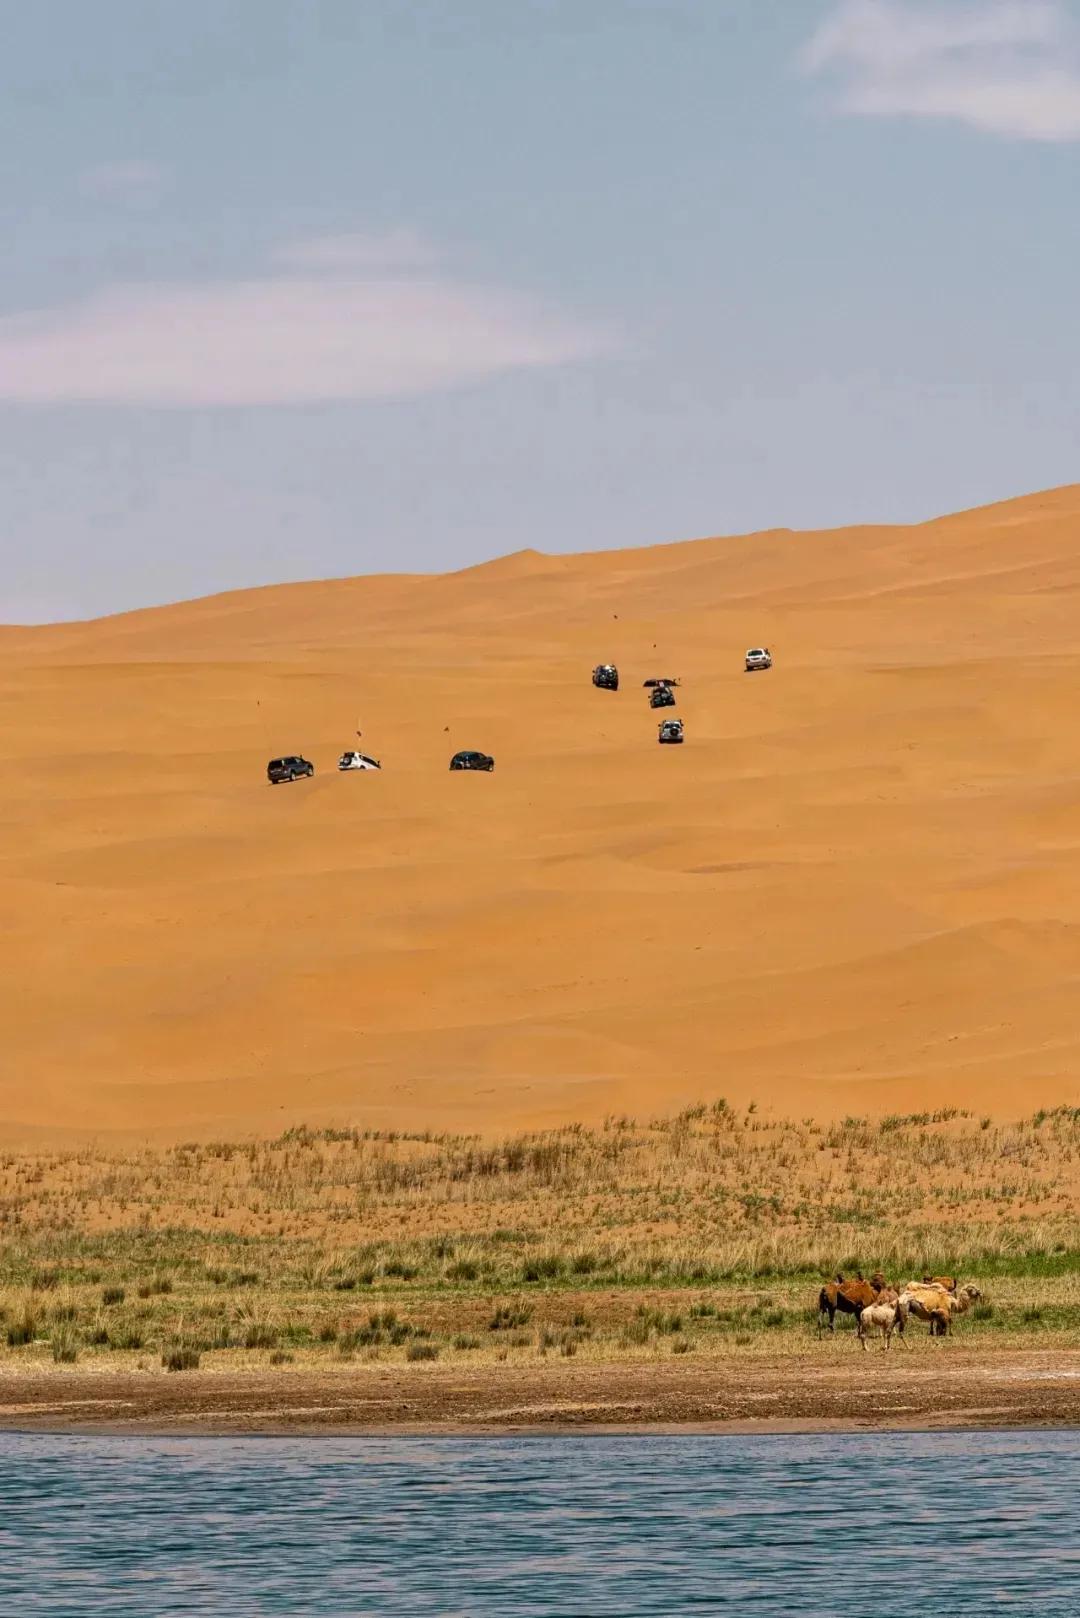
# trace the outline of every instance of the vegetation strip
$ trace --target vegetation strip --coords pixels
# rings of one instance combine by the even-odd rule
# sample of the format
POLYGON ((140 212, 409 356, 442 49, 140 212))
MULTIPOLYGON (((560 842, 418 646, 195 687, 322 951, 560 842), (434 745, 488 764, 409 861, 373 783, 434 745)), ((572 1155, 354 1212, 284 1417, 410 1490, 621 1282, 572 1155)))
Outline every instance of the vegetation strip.
MULTIPOLYGON (((345 1129, 293 1129, 272 1141, 191 1143, 165 1149, 9 1153, 0 1160, 0 1369, 42 1362, 140 1365, 179 1373, 229 1363, 283 1367, 335 1360, 421 1366, 440 1359, 483 1364, 802 1352, 816 1333, 817 1291, 833 1274, 884 1271, 894 1283, 940 1272, 978 1282, 983 1295, 955 1327, 965 1340, 1002 1348, 1041 1343, 1080 1347, 1080 1256, 1076 1243, 1080 1179, 1080 1109, 1055 1108, 1009 1126, 953 1110, 825 1125, 736 1112, 721 1101, 649 1123, 614 1117, 596 1131, 574 1126, 500 1140, 345 1129)), ((909 1343, 926 1335, 911 1322, 909 1343)))

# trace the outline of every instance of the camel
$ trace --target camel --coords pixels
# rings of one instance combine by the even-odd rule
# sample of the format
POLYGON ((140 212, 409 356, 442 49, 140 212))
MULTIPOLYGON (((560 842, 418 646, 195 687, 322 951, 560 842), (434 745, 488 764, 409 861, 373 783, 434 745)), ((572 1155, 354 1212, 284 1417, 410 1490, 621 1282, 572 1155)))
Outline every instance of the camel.
POLYGON ((858 1318, 858 1335, 865 1352, 868 1347, 867 1338, 873 1330, 880 1330, 883 1339, 882 1344, 883 1352, 889 1349, 894 1330, 898 1330, 900 1341, 907 1346, 904 1336, 904 1327, 908 1310, 908 1306, 902 1297, 893 1292, 886 1302, 884 1291, 879 1297, 879 1301, 864 1308, 858 1318))
POLYGON ((838 1312, 855 1315, 857 1321, 862 1309, 876 1302, 886 1287, 885 1277, 878 1271, 868 1282, 859 1274, 855 1280, 845 1280, 841 1274, 820 1288, 818 1303, 818 1333, 823 1329, 823 1319, 827 1314, 830 1333, 835 1331, 835 1317, 838 1312))
POLYGON ((970 1283, 952 1293, 940 1282, 930 1284, 908 1281, 901 1296, 902 1300, 906 1300, 908 1308, 917 1318, 928 1322, 931 1336, 943 1337, 948 1335, 954 1316, 963 1313, 982 1296, 980 1288, 970 1283))

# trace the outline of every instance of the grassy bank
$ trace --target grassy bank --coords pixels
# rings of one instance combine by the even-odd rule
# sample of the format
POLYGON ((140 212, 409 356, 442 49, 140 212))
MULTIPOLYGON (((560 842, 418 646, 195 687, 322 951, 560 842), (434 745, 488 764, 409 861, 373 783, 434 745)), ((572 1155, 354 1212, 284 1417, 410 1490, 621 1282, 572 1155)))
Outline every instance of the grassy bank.
POLYGON ((736 1113, 722 1102, 645 1124, 623 1117, 595 1130, 572 1127, 502 1140, 341 1130, 291 1131, 274 1141, 190 1144, 159 1150, 8 1154, 0 1160, 0 1364, 36 1360, 206 1364, 344 1358, 425 1362, 434 1358, 615 1357, 796 1351, 817 1340, 812 1301, 823 1276, 882 1267, 894 1279, 942 1271, 977 1280, 988 1296, 956 1329, 986 1343, 1080 1343, 1080 1110, 1060 1109, 1007 1125, 957 1112, 820 1125, 736 1113))

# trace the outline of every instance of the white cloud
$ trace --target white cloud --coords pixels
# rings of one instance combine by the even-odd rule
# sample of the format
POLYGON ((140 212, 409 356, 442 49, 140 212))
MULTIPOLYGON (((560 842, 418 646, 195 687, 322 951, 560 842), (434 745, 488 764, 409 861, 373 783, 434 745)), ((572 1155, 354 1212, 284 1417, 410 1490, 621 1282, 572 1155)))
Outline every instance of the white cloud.
POLYGON ((829 72, 841 80, 838 107, 849 114, 953 120, 983 132, 1030 140, 1065 141, 1080 139, 1080 37, 1060 0, 838 0, 803 52, 802 65, 809 74, 829 72))
POLYGON ((359 274, 355 266, 347 273, 269 275, 249 280, 200 284, 114 285, 67 305, 0 319, 0 399, 35 404, 89 401, 166 406, 241 406, 410 396, 470 383, 512 370, 555 366, 594 355, 607 346, 602 336, 506 292, 460 284, 438 275, 359 274))
POLYGON ((80 188, 87 196, 143 200, 156 194, 160 189, 164 176, 162 171, 156 164, 139 160, 126 160, 99 164, 84 171, 79 178, 80 188))

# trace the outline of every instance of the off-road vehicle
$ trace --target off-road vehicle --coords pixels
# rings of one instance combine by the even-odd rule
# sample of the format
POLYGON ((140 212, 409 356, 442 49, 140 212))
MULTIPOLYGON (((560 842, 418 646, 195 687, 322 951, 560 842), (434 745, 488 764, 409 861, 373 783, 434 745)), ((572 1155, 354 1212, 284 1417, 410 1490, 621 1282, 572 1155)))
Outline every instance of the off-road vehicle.
POLYGON ((381 763, 373 758, 355 750, 348 750, 341 755, 338 765, 339 771, 368 770, 381 770, 381 763))
POLYGON ((656 709, 676 705, 676 697, 673 689, 666 683, 655 685, 650 693, 649 702, 651 709, 656 709))
POLYGON ((681 744, 684 740, 684 734, 683 721, 679 719, 667 719, 660 723, 658 729, 658 741, 662 744, 681 744))
POLYGON ((592 675, 592 682, 595 687, 617 691, 619 687, 619 679, 617 667, 612 664, 601 664, 594 669, 592 675))
POLYGON ((745 672, 753 672, 767 670, 772 667, 772 658, 768 648, 750 648, 745 655, 745 672))
POLYGON ((313 764, 299 755, 290 755, 271 760, 267 767, 268 781, 272 784, 294 780, 300 777, 312 777, 314 773, 313 764))
POLYGON ((494 768, 494 758, 479 751, 469 750, 458 751, 452 758, 449 767, 451 771, 460 770, 477 770, 491 772, 494 768))

